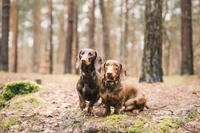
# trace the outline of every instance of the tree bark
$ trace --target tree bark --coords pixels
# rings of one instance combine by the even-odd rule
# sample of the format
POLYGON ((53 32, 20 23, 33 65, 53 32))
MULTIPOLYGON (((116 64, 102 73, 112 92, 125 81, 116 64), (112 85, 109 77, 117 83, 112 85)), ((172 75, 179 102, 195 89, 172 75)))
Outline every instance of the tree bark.
POLYGON ((49 64, 50 62, 49 67, 49 71, 51 75, 53 72, 53 39, 52 41, 53 35, 53 26, 52 28, 53 24, 53 14, 52 16, 53 9, 53 5, 52 0, 48 0, 49 15, 49 23, 50 21, 49 26, 49 47, 50 45, 49 54, 49 64))
POLYGON ((0 45, 1 49, 0 54, 1 54, 0 59, 0 70, 4 71, 8 71, 8 66, 9 68, 8 61, 8 48, 9 32, 9 21, 10 13, 9 15, 10 11, 10 0, 3 0, 2 3, 2 9, 3 7, 2 12, 2 36, 1 47, 0 45))
POLYGON ((181 19, 181 49, 182 53, 181 70, 181 75, 187 74, 192 75, 194 74, 193 65, 193 55, 192 38, 192 18, 191 7, 192 5, 191 0, 181 0, 181 10, 182 14, 181 19))
POLYGON ((163 82, 162 60, 162 2, 164 1, 160 0, 150 0, 152 1, 146 0, 146 6, 145 13, 146 25, 145 36, 144 47, 142 63, 142 70, 139 82, 146 82, 150 83, 155 82, 163 82))
POLYGON ((68 20, 67 35, 66 49, 65 60, 65 71, 63 72, 67 73, 71 73, 72 72, 71 68, 72 64, 72 50, 73 34, 73 5, 74 1, 72 0, 68 0, 68 20))
POLYGON ((128 50, 127 45, 128 41, 128 37, 129 29, 128 31, 129 27, 128 23, 129 19, 129 15, 128 17, 129 13, 128 4, 128 0, 126 0, 125 3, 126 10, 125 15, 125 28, 124 32, 125 30, 124 35, 124 39, 123 50, 124 56, 123 54, 124 58, 124 61, 123 61, 126 67, 128 64, 127 65, 128 60, 128 50))
POLYGON ((89 28, 89 48, 95 49, 95 39, 94 41, 95 35, 95 0, 92 0, 92 2, 90 2, 89 17, 89 26, 88 24, 89 28))
POLYGON ((18 39, 18 0, 14 0, 12 6, 13 6, 12 9, 13 9, 12 12, 12 34, 13 32, 12 37, 12 46, 13 56, 14 60, 12 64, 13 64, 12 69, 13 72, 17 72, 18 64, 18 49, 17 45, 18 39))
POLYGON ((40 17, 41 15, 40 8, 41 10, 41 5, 40 0, 35 0, 35 9, 34 13, 35 11, 34 18, 34 39, 33 54, 33 72, 38 72, 41 61, 41 51, 40 53, 41 47, 40 45, 41 41, 41 29, 40 25, 41 21, 40 17))
POLYGON ((123 0, 121 0, 120 9, 120 21, 119 19, 120 25, 120 35, 121 33, 120 40, 120 49, 119 54, 120 58, 119 56, 121 62, 123 62, 124 58, 123 48, 124 44, 124 38, 123 40, 124 36, 124 20, 123 22, 124 18, 123 7, 124 3, 123 0))
POLYGON ((109 29, 107 16, 105 8, 105 4, 104 0, 100 0, 100 9, 102 17, 103 33, 103 48, 104 54, 103 58, 104 60, 108 60, 110 57, 110 46, 109 42, 110 43, 109 41, 110 37, 109 33, 109 29))
MULTIPOLYGON (((79 37, 78 26, 78 22, 79 18, 78 20, 79 10, 79 6, 77 1, 75 4, 75 28, 74 26, 75 30, 75 56, 78 55, 79 49, 79 37)), ((79 70, 77 68, 75 71, 76 74, 79 74, 79 70)))

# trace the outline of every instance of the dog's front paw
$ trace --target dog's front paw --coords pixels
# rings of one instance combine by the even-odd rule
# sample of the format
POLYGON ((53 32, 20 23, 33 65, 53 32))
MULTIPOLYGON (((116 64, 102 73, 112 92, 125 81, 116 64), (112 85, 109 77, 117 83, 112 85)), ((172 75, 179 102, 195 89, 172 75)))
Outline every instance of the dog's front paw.
POLYGON ((94 116, 94 112, 93 107, 88 107, 88 109, 86 115, 89 116, 94 116))
POLYGON ((111 111, 109 110, 105 110, 104 115, 105 116, 107 116, 111 114, 111 111))
POLYGON ((86 106, 86 102, 85 101, 81 101, 80 100, 79 105, 82 111, 86 106))
POLYGON ((135 109, 131 112, 135 115, 138 115, 140 111, 139 109, 135 109))

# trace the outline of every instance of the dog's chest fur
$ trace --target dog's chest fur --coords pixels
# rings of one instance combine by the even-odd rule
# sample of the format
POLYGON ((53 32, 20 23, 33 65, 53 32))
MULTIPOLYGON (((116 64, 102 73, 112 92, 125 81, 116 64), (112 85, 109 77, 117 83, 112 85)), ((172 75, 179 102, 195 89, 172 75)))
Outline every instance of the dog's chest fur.
POLYGON ((104 87, 104 89, 100 91, 100 95, 103 101, 107 104, 111 106, 115 106, 123 101, 124 97, 123 94, 122 90, 123 91, 121 88, 121 86, 119 86, 115 87, 112 91, 110 88, 104 87))

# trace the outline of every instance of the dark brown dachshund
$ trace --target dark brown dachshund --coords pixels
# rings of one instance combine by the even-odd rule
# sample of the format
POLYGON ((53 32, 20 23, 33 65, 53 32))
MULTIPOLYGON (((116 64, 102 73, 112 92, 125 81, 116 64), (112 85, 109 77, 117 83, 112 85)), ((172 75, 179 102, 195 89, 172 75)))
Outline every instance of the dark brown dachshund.
POLYGON ((125 77, 126 71, 121 63, 115 60, 107 60, 103 65, 100 70, 100 75, 102 78, 100 85, 100 96, 102 99, 102 101, 105 105, 105 111, 104 115, 108 115, 112 112, 110 110, 110 106, 112 106, 115 108, 114 113, 115 114, 120 114, 120 109, 123 107, 121 106, 125 106, 124 112, 125 111, 133 111, 133 110, 137 112, 141 111, 146 107, 146 102, 147 100, 144 94, 143 94, 130 83, 126 81, 120 81, 123 80, 125 77))
POLYGON ((82 110, 86 107, 86 101, 89 101, 88 110, 88 115, 94 114, 93 113, 93 107, 94 103, 98 101, 99 97, 99 88, 97 84, 98 80, 96 74, 96 70, 100 68, 102 64, 102 60, 98 55, 98 54, 95 50, 91 49, 84 49, 79 52, 79 53, 76 60, 76 68, 78 68, 80 67, 81 74, 80 75, 80 79, 78 80, 76 88, 79 96, 79 105, 82 110))

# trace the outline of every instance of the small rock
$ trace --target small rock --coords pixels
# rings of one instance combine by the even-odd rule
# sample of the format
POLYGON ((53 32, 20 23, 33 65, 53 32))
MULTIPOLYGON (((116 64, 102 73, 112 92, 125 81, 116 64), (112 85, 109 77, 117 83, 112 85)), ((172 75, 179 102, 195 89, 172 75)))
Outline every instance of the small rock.
POLYGON ((54 126, 55 127, 59 127, 60 124, 59 123, 55 123, 54 126))

